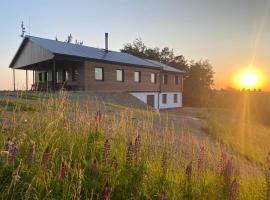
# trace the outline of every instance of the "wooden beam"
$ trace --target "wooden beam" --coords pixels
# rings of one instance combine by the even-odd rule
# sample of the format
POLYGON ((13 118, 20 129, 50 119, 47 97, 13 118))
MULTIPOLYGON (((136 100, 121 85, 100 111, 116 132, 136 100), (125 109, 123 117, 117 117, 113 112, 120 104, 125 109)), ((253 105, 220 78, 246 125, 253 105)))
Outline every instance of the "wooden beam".
POLYGON ((15 69, 13 69, 13 90, 16 91, 16 86, 15 73, 15 69))
POLYGON ((55 58, 53 61, 52 76, 52 90, 55 91, 56 89, 56 71, 55 58))
POLYGON ((28 70, 26 68, 26 91, 28 91, 28 70))

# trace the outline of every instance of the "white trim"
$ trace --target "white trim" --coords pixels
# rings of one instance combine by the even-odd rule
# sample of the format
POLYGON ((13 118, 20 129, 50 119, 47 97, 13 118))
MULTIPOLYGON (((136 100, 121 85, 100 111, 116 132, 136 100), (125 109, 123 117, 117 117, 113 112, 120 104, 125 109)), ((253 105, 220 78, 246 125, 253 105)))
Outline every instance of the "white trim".
POLYGON ((154 95, 154 101, 155 99, 154 106, 155 104, 155 109, 158 109, 158 98, 159 100, 159 109, 172 108, 177 108, 182 107, 182 93, 180 92, 164 92, 160 93, 156 92, 132 92, 130 94, 137 98, 146 104, 147 102, 147 95, 154 95), (165 104, 162 103, 162 96, 163 94, 167 94, 167 103, 165 104), (177 103, 174 103, 174 94, 176 94, 178 95, 178 99, 177 103), (159 94, 159 99, 158 97, 159 94))

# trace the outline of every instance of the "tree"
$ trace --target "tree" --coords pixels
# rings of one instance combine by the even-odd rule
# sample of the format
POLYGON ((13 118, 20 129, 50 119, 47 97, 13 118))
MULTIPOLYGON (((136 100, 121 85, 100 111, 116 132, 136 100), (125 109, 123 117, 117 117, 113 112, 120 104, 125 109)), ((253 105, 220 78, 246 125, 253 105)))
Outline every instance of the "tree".
POLYGON ((184 79, 184 80, 183 103, 187 106, 191 106, 202 107, 208 106, 209 100, 211 93, 212 86, 214 85, 214 75, 213 68, 210 63, 206 60, 205 61, 191 62, 190 66, 187 69, 184 79))
POLYGON ((214 75, 213 68, 207 60, 203 61, 193 62, 195 61, 188 62, 183 55, 175 56, 173 49, 165 47, 160 50, 158 47, 152 48, 147 47, 140 38, 132 42, 133 43, 128 43, 124 45, 123 49, 119 51, 127 53, 146 59, 150 59, 158 61, 173 67, 177 69, 185 71, 184 78, 184 83, 183 102, 185 106, 207 106, 210 96, 211 88, 214 84, 214 75))

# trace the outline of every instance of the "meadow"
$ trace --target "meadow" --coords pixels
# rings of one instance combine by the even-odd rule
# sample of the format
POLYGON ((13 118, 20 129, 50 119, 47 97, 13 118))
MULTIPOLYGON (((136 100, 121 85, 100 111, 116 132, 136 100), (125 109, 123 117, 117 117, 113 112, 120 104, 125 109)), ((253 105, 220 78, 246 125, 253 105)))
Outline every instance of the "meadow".
MULTIPOLYGON (((150 110, 134 109, 116 105, 112 105, 97 101, 85 101, 71 100, 66 92, 62 92, 58 95, 30 94, 19 94, 15 96, 3 95, 0 100, 0 142, 1 146, 0 163, 0 199, 7 199, 148 199, 155 199, 159 200, 172 199, 251 199, 270 199, 270 154, 267 159, 267 151, 258 150, 264 145, 257 145, 259 158, 255 155, 245 161, 244 155, 250 155, 246 152, 241 152, 232 145, 225 149, 218 144, 212 150, 212 142, 194 137, 193 133, 185 129, 181 129, 173 124, 166 113, 157 113, 150 110)), ((226 140, 224 135, 209 119, 217 119, 214 110, 201 118, 207 119, 207 133, 215 139, 213 143, 225 143, 231 144, 232 140, 226 140), (218 134, 213 133, 218 129, 218 134)))

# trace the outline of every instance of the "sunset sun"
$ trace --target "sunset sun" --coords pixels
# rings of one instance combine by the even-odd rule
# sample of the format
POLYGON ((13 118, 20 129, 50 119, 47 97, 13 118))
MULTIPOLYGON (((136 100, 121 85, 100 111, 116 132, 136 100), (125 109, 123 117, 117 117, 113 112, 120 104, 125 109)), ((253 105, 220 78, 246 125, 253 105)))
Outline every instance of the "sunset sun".
POLYGON ((258 84, 259 80, 259 75, 254 72, 250 71, 247 71, 245 72, 240 75, 239 82, 242 87, 249 88, 254 87, 258 84))

